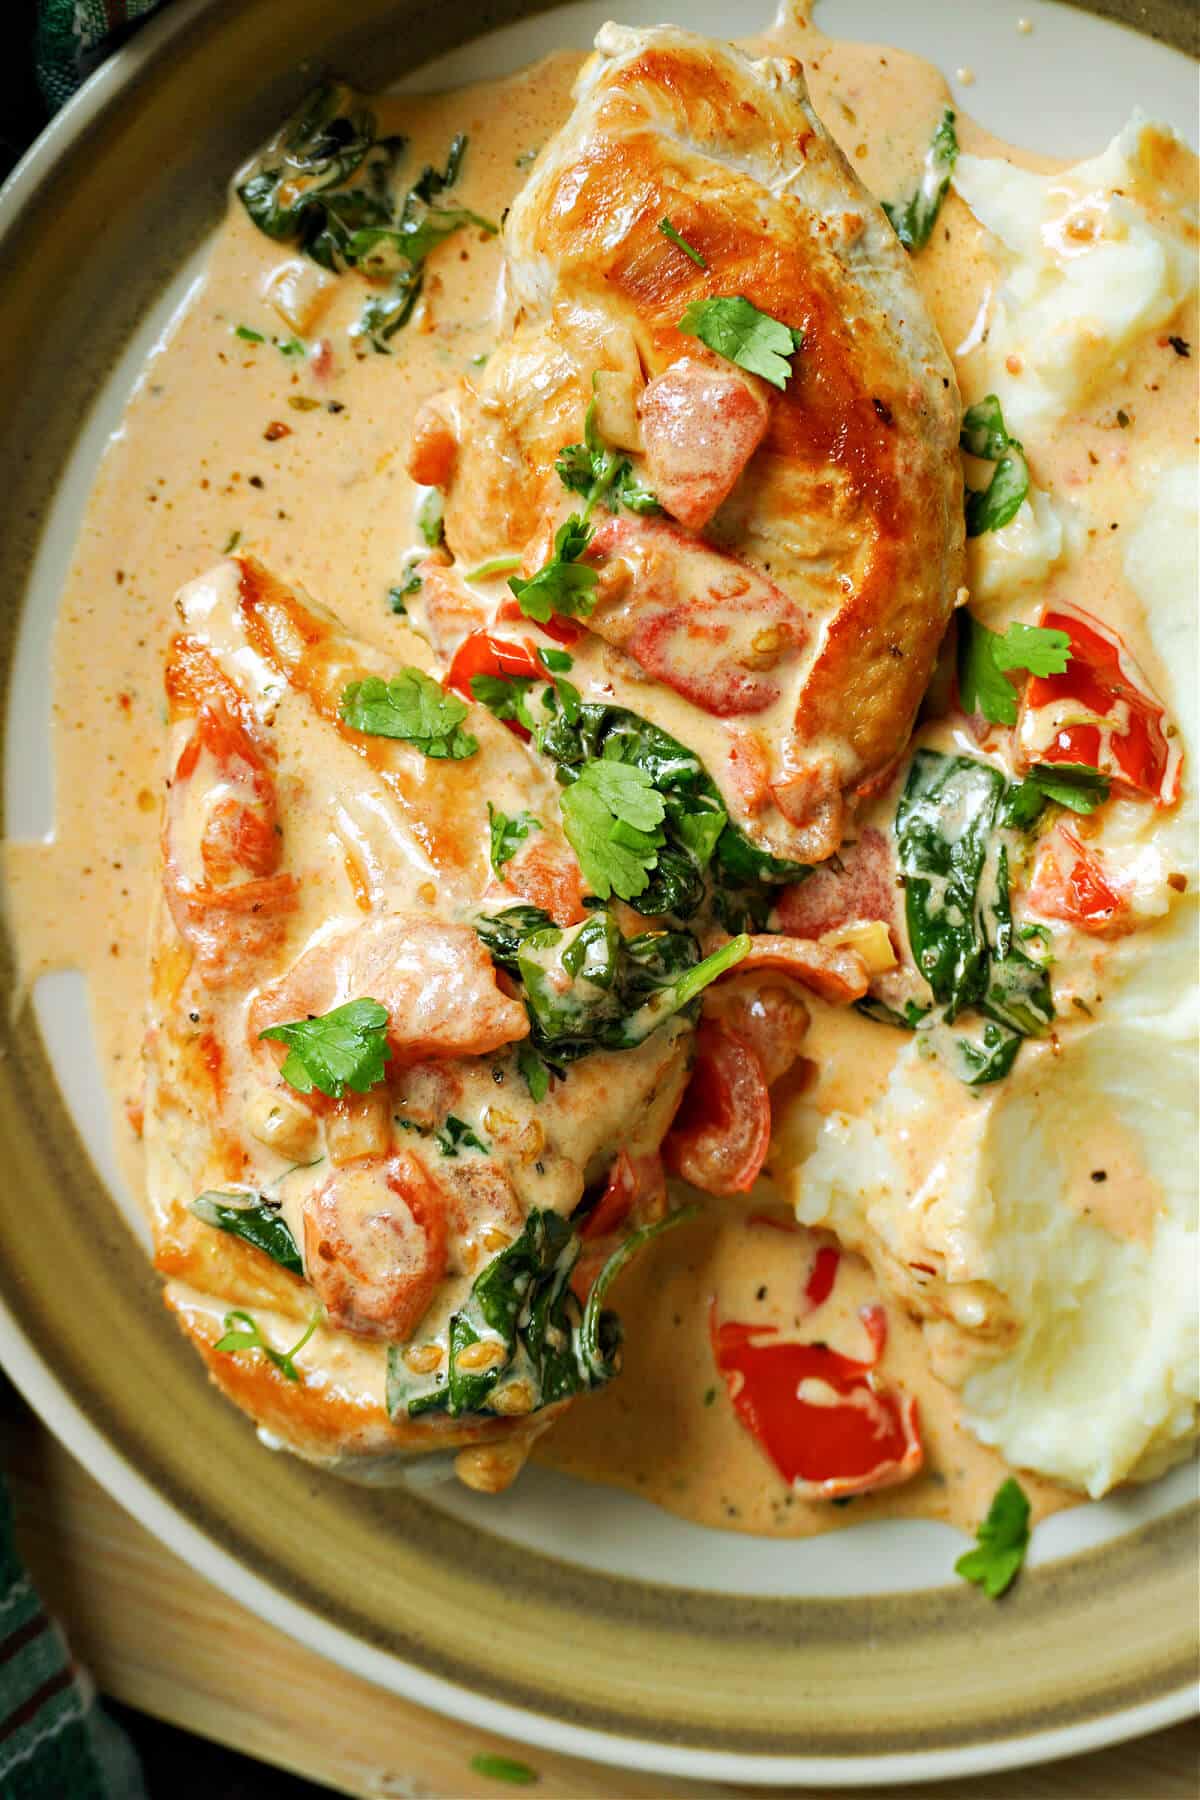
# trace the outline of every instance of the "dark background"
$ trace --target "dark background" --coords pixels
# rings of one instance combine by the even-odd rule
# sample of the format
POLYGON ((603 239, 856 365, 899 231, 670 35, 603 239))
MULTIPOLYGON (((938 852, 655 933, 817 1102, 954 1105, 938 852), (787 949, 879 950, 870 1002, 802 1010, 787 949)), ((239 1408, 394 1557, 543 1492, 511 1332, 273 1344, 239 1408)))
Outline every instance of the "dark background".
MULTIPOLYGON (((137 1747, 151 1800, 325 1800, 333 1791, 314 1785, 166 1725, 126 1707, 106 1702, 106 1711, 121 1724, 137 1747)), ((0 0, 7 41, 0 62, 0 178, 6 175, 45 124, 48 115, 34 79, 35 0, 0 0)), ((5 1383, 0 1391, 0 1441, 2 1445, 4 1420, 24 1404, 5 1383)))

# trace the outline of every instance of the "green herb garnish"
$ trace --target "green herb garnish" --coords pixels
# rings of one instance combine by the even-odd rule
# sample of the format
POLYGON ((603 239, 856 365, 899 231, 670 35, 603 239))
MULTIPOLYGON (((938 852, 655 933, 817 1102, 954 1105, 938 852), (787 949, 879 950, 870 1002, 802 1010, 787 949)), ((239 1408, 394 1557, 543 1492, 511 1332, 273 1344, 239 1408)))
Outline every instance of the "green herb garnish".
POLYGON ((541 821, 526 810, 511 816, 504 814, 488 802, 488 813, 490 836, 490 861, 497 875, 507 862, 511 860, 531 832, 542 829, 541 821))
POLYGON ((236 1309, 224 1314, 225 1333, 213 1346, 215 1351, 234 1354, 252 1350, 260 1350, 288 1381, 300 1382, 301 1375, 294 1362, 295 1357, 311 1339, 321 1319, 320 1309, 313 1315, 304 1333, 287 1352, 277 1351, 266 1341, 252 1316, 244 1310, 236 1309))
POLYGON ((488 1147, 465 1122, 453 1115, 447 1115, 443 1126, 435 1134, 435 1139, 442 1155, 447 1158, 457 1157, 461 1148, 474 1149, 487 1155, 488 1147))
POLYGON ((462 760, 477 753, 479 740, 461 728, 469 710, 463 700, 442 688, 438 682, 416 667, 407 667, 389 681, 373 675, 347 685, 341 698, 340 717, 353 731, 410 742, 432 759, 462 760))
POLYGON ((986 1517, 976 1531, 977 1547, 964 1553, 955 1564, 955 1572, 968 1581, 980 1587, 989 1598, 997 1599, 1009 1588, 1023 1564, 1030 1540, 1030 1502, 1017 1480, 1009 1476, 997 1490, 986 1517))
POLYGON ((557 529, 552 557, 535 575, 527 579, 511 576, 508 584, 524 615, 545 624, 554 612, 564 616, 589 616, 596 602, 597 571, 579 560, 593 538, 593 529, 579 514, 573 514, 557 529))
POLYGON ((564 791, 561 802, 564 833, 579 858, 583 875, 592 891, 607 900, 614 892, 622 899, 631 900, 644 891, 665 837, 659 828, 665 816, 665 805, 645 770, 620 761, 599 759, 585 764, 577 780, 564 791))
POLYGON ((803 333, 762 312, 742 295, 696 300, 688 306, 677 327, 683 334, 697 336, 707 347, 750 372, 759 375, 782 391, 793 373, 790 359, 803 345, 803 333))
POLYGON ((280 1073, 299 1092, 307 1094, 316 1089, 330 1098, 340 1099, 346 1087, 363 1094, 386 1077, 384 1066, 391 1054, 386 1040, 388 1010, 372 998, 360 998, 348 1002, 323 1015, 270 1027, 259 1034, 261 1039, 283 1042, 289 1049, 280 1073))
POLYGON ((293 1235, 278 1209, 260 1196, 206 1190, 191 1202, 191 1211, 206 1223, 240 1238, 262 1251, 283 1267, 298 1275, 303 1275, 303 1263, 293 1235))
POLYGON ((469 1766, 476 1773, 488 1778, 516 1785, 530 1785, 536 1783, 539 1778, 536 1772, 527 1765, 509 1758, 489 1753, 479 1753, 471 1759, 469 1766))
POLYGON ((1003 634, 992 631, 964 610, 957 615, 958 633, 957 671, 960 700, 965 712, 982 714, 989 722, 1012 726, 1017 721, 1017 692, 1006 675, 1017 670, 1044 677, 1064 672, 1071 655, 1069 635, 1063 630, 1013 623, 1003 634))
POLYGON ((981 490, 966 489, 966 527, 968 536, 973 537, 1002 528, 1013 520, 1028 494, 1031 479, 1021 443, 1007 433, 998 397, 993 394, 969 408, 964 416, 960 436, 960 446, 971 455, 995 464, 987 489, 981 490))
POLYGON ((923 248, 928 241, 949 187, 958 153, 954 111, 946 108, 925 155, 921 180, 910 200, 899 203, 883 202, 883 210, 905 249, 911 252, 923 248))
POLYGON ((664 217, 659 223, 657 228, 659 232, 684 253, 701 269, 707 271, 709 266, 703 255, 683 237, 673 225, 668 217, 664 217))

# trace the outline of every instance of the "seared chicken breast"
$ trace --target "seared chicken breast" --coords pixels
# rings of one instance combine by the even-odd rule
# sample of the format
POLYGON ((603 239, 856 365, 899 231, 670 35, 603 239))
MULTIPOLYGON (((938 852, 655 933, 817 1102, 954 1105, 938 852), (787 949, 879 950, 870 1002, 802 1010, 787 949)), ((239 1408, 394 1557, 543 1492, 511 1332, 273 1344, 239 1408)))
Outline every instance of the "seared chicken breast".
MULTIPOLYGON (((572 1397, 617 1372, 616 1322, 599 1308, 609 1263, 666 1213, 662 1145, 687 1085, 701 988, 737 960, 727 947, 703 962, 697 937, 582 898, 581 870, 562 833, 554 779, 483 707, 468 707, 420 670, 348 637, 333 618, 246 558, 227 560, 177 597, 183 627, 168 652, 169 777, 162 835, 162 892, 153 937, 144 1134, 156 1257, 170 1305, 220 1385, 278 1443, 316 1461, 376 1479, 413 1451, 461 1448, 460 1474, 482 1489, 507 1485, 537 1434, 572 1397), (498 848, 496 819, 521 819, 526 840, 498 848)), ((758 1071, 755 1037, 773 1072, 793 1062, 808 1021, 802 1001, 745 1024, 746 1056, 758 1071)), ((718 1166, 685 1140, 679 1154, 702 1180, 718 1166)), ((766 1080, 752 1089, 762 1120, 766 1080)))
POLYGON ((521 558, 521 581, 543 568, 587 481, 571 475, 570 446, 623 458, 629 504, 611 490, 578 561, 597 572, 591 607, 549 629, 575 638, 576 680, 586 698, 618 700, 703 754, 732 815, 762 849, 811 864, 836 850, 856 792, 893 761, 904 747, 962 580, 964 534, 957 384, 893 230, 811 108, 800 64, 787 56, 759 59, 670 26, 640 31, 608 24, 579 77, 571 119, 542 150, 505 224, 506 281, 501 345, 481 370, 427 403, 413 430, 410 472, 445 493, 445 539, 454 559, 428 609, 431 638, 444 656, 482 623, 525 634, 532 626, 503 582, 456 584, 456 571, 502 555, 521 558), (773 360, 747 351, 737 332, 757 320, 785 350, 773 360))

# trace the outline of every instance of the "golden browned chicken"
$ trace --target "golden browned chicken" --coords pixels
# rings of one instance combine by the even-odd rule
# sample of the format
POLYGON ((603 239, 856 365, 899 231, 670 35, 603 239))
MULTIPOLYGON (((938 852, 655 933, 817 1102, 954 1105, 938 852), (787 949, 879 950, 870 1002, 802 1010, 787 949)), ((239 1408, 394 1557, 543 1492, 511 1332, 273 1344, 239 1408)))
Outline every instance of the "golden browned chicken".
POLYGON ((963 523, 958 389, 895 234, 811 109, 800 65, 788 57, 752 61, 737 50, 667 26, 639 31, 607 24, 579 78, 572 118, 542 151, 505 224, 505 310, 500 345, 482 370, 427 403, 414 428, 409 466, 416 479, 444 490, 446 540, 455 560, 426 599, 430 636, 446 658, 473 627, 528 636, 532 622, 573 643, 574 679, 586 699, 616 701, 665 728, 704 758, 733 816, 763 849, 810 863, 836 850, 854 792, 897 758, 907 739, 962 577, 963 523), (458 573, 506 554, 521 572, 465 584, 458 573), (580 527, 565 540, 555 535, 574 512, 580 527))

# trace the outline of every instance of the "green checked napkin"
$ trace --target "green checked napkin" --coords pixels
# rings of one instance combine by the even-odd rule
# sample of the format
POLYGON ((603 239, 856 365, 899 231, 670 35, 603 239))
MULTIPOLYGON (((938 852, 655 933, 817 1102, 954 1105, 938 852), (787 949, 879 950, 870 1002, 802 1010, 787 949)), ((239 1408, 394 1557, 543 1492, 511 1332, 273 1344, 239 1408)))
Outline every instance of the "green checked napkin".
POLYGON ((138 22, 156 9, 161 0, 40 0, 36 40, 37 81, 50 110, 56 110, 138 22))
MULTIPOLYGON (((138 1761, 126 1737, 100 1709, 87 1673, 76 1665, 59 1627, 47 1612, 15 1549, 10 1501, 0 1477, 0 1800, 147 1800, 138 1761)), ((34 49, 36 80, 50 111, 62 105, 117 44, 159 4, 159 0, 39 0, 34 49)))
POLYGON ((86 1674, 74 1665, 63 1636, 44 1608, 17 1555, 13 1542, 11 1513, 6 1493, 0 1484, 0 1800, 146 1800, 136 1759, 125 1737, 97 1707, 86 1674))

